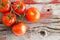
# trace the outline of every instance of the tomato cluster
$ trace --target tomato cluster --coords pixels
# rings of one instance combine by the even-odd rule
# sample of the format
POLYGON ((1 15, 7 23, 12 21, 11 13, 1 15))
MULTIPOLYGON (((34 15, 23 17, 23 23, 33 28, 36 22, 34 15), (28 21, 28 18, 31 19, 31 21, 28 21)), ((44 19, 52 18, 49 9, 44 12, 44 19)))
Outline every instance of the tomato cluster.
POLYGON ((24 18, 22 17, 23 15, 25 19, 29 22, 37 22, 40 18, 40 14, 38 10, 36 8, 32 7, 28 9, 26 9, 26 4, 22 2, 18 1, 12 3, 10 0, 0 0, 0 12, 3 13, 2 18, 2 20, 3 24, 7 26, 7 27, 11 27, 12 28, 12 32, 16 35, 19 35, 17 36, 21 35, 25 34, 25 33, 27 29, 25 28, 27 28, 25 23, 21 20, 18 22, 17 23, 18 19, 17 21, 17 16, 16 16, 17 14, 19 18, 22 19, 24 18))

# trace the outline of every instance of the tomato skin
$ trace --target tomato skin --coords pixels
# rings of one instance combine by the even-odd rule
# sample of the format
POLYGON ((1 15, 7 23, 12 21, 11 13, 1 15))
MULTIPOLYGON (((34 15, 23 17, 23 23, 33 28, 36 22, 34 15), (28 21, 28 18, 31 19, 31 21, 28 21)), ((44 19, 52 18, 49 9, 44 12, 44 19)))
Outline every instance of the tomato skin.
POLYGON ((26 30, 26 24, 23 22, 19 22, 19 23, 15 25, 12 27, 12 31, 15 35, 20 36, 25 34, 26 30))
POLYGON ((30 22, 37 22, 40 18, 40 13, 36 8, 32 7, 28 9, 25 16, 26 20, 30 22))
POLYGON ((12 6, 13 11, 17 13, 15 14, 19 14, 19 15, 23 14, 26 8, 25 4, 23 2, 17 1, 13 3, 12 6))
POLYGON ((3 24, 4 24, 9 27, 13 25, 15 22, 16 24, 16 19, 15 15, 9 12, 6 13, 2 15, 2 20, 3 24))
POLYGON ((1 0, 0 5, 0 12, 3 12, 4 13, 9 11, 10 9, 11 0, 1 0))

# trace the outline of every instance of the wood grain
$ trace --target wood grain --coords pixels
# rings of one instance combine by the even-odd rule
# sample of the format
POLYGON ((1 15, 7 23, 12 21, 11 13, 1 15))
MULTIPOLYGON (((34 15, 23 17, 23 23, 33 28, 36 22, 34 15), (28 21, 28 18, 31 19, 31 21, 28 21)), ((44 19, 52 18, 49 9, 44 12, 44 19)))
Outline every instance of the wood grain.
MULTIPOLYGON (((27 31, 26 34, 22 36, 16 36, 16 35, 14 35, 10 30, 7 30, 7 27, 1 23, 0 23, 0 37, 1 37, 1 40, 5 40, 6 39, 6 40, 39 40, 39 39, 44 40, 44 37, 47 40, 48 37, 50 39, 50 36, 54 38, 54 35, 56 37, 57 36, 58 37, 60 33, 60 17, 56 15, 57 16, 53 15, 51 18, 48 19, 46 19, 42 21, 36 22, 36 23, 30 23, 25 21, 27 25, 27 31), (41 34, 41 31, 43 31, 44 33, 41 34), (52 27, 53 24, 53 27, 52 27), (57 27, 58 26, 58 27, 57 27), (46 38, 45 37, 46 37, 46 38)), ((1 21, 0 22, 1 22, 1 21)), ((58 38, 59 39, 59 38, 58 38)))

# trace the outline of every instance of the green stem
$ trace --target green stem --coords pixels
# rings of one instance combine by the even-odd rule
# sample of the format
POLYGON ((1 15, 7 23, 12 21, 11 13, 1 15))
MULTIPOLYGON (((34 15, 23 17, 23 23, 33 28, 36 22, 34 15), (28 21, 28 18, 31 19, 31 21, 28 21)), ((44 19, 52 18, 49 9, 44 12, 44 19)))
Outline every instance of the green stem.
POLYGON ((20 20, 23 20, 24 18, 24 14, 20 15, 19 16, 20 20))

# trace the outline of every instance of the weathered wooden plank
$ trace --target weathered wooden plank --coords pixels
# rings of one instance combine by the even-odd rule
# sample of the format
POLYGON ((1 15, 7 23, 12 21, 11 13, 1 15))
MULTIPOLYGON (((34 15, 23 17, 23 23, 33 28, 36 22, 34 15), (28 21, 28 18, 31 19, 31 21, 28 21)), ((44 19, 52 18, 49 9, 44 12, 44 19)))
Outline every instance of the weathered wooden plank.
MULTIPOLYGON (((10 30, 9 31, 5 25, 3 25, 1 20, 2 14, 0 14, 1 18, 0 16, 0 39, 3 40, 56 40, 54 39, 59 40, 60 40, 59 36, 60 38, 60 15, 59 14, 57 15, 52 15, 52 17, 45 19, 41 19, 37 22, 33 23, 27 22, 24 18, 24 22, 26 22, 27 26, 27 33, 26 31, 25 35, 21 36, 18 36, 14 35, 10 30)), ((35 5, 33 5, 33 7, 41 8, 40 7, 40 6, 39 5, 41 4, 38 4, 37 6, 37 4, 35 5), (39 7, 36 7, 38 6, 39 6, 39 7)), ((52 9, 56 11, 55 7, 53 6, 54 8, 52 9)), ((58 8, 57 6, 58 9, 56 10, 60 10, 59 6, 58 8)), ((32 5, 27 5, 31 7, 32 5)), ((43 5, 45 5, 44 3, 43 5)), ((42 9, 38 9, 40 10, 42 9)), ((54 4, 53 3, 53 5, 54 5, 54 4)), ((59 3, 59 5, 60 5, 60 4, 59 3)))
POLYGON ((53 18, 47 19, 48 24, 46 25, 46 23, 45 23, 44 24, 42 23, 43 21, 42 22, 37 22, 37 23, 27 23, 27 27, 28 27, 26 34, 22 36, 16 36, 16 35, 12 34, 12 32, 9 32, 7 33, 7 40, 11 40, 12 39, 12 40, 39 40, 40 39, 40 40, 48 40, 49 39, 51 40, 51 39, 54 40, 56 38, 56 40, 60 40, 59 36, 60 37, 59 33, 60 34, 60 29, 53 29, 51 25, 55 25, 53 26, 55 28, 54 26, 56 26, 57 25, 58 26, 58 24, 60 24, 60 22, 57 21, 60 21, 60 18, 58 17, 55 18, 55 17, 52 17, 53 18), (44 33, 40 32, 43 31, 44 33), (50 26, 51 28, 48 27, 50 26), (50 20, 50 21, 48 21, 48 20, 50 20), (54 23, 54 22, 56 22, 54 23), (52 24, 50 25, 50 24, 52 24), (14 36, 12 37, 12 36, 14 36), (50 22, 50 23, 49 22, 50 22), (56 24, 55 23, 56 23, 56 24), (48 25, 49 24, 49 25, 48 25), (48 26, 47 26, 48 25, 48 26), (41 34, 42 33, 42 34, 41 34), (56 38, 57 37, 57 38, 56 38))

